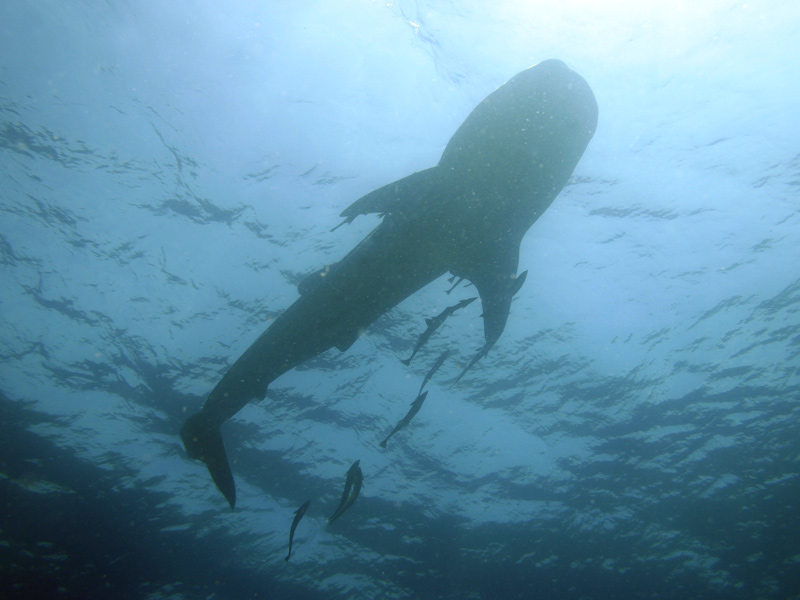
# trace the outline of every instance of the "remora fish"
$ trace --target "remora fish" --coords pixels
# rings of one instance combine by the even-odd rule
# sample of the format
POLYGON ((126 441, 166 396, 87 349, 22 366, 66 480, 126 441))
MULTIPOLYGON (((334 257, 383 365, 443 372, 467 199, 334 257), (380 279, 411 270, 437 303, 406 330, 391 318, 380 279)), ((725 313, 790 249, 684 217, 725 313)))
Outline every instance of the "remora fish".
POLYGON ((411 407, 406 415, 399 421, 395 427, 383 441, 379 445, 384 448, 389 438, 397 432, 404 428, 418 412, 426 398, 428 392, 426 391, 418 395, 418 396, 412 403, 411 407))
POLYGON ((505 328, 512 296, 508 283, 518 270, 520 244, 526 232, 551 204, 571 175, 597 127, 597 103, 586 81, 559 60, 547 60, 519 73, 483 100, 470 114, 449 141, 438 164, 368 193, 341 213, 348 221, 367 213, 384 214, 382 222, 342 260, 309 276, 301 285, 301 296, 240 356, 208 396, 201 411, 189 417, 180 432, 188 456, 204 462, 218 488, 233 508, 236 498, 235 485, 222 438, 221 425, 253 399, 264 398, 269 383, 292 368, 335 346, 344 352, 373 321, 407 297, 445 273, 468 279, 477 288, 483 305, 485 352, 497 341, 505 328))
POLYGON ((292 550, 293 538, 297 527, 300 521, 308 508, 310 504, 311 500, 308 500, 299 508, 294 512, 295 516, 292 523, 290 531, 289 545, 289 549, 285 561, 288 562, 290 558, 292 550))
POLYGON ((446 319, 456 311, 467 306, 478 297, 473 297, 459 302, 458 304, 448 307, 435 317, 426 319, 427 329, 420 335, 411 355, 408 359, 400 361, 408 367, 416 354, 438 328, 444 323, 446 319))
POLYGON ((352 506, 359 494, 363 481, 363 474, 359 465, 360 460, 356 460, 347 472, 345 486, 340 504, 336 510, 328 520, 329 524, 339 517, 352 506))
POLYGON ((435 373, 439 369, 450 354, 450 350, 445 350, 437 359, 434 363, 429 371, 424 378, 419 390, 418 395, 422 393, 422 391, 425 386, 432 378, 435 373))
MULTIPOLYGON (((447 290, 446 293, 448 295, 462 282, 464 278, 462 277, 457 279, 450 289, 447 290)), ((456 277, 452 277, 450 279, 451 284, 455 278, 456 277)))

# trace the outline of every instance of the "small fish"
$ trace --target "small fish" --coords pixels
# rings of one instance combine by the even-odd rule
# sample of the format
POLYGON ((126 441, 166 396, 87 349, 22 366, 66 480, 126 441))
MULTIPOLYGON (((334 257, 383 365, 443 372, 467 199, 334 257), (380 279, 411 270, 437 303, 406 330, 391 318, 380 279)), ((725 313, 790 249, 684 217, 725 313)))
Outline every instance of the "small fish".
POLYGON ((397 424, 391 432, 380 444, 384 449, 389 438, 407 425, 420 409, 426 398, 428 392, 426 391, 419 395, 412 403, 411 407, 408 412, 397 424))
POLYGON ((359 467, 354 475, 352 492, 348 497, 347 501, 339 513, 335 518, 337 518, 345 512, 353 505, 359 494, 363 484, 363 473, 359 467))
POLYGON ((328 524, 332 522, 340 516, 352 506, 359 494, 363 483, 363 474, 359 466, 360 460, 356 460, 347 472, 345 486, 340 503, 338 507, 328 520, 328 524))
POLYGON ((464 279, 464 277, 459 277, 458 280, 453 283, 453 281, 455 278, 455 276, 449 279, 449 282, 453 284, 451 288, 445 292, 449 295, 464 279))
POLYGON ((457 378, 453 381, 453 385, 459 382, 461 378, 465 375, 476 362, 487 354, 490 348, 488 344, 484 345, 472 359, 465 369, 461 372, 457 378))
POLYGON ((467 306, 477 298, 473 297, 461 301, 457 304, 444 309, 440 314, 435 317, 426 319, 427 329, 421 334, 411 355, 408 359, 402 360, 403 364, 409 366, 411 361, 416 354, 427 341, 430 337, 445 321, 448 317, 456 311, 467 306))
POLYGON ((290 529, 289 550, 287 555, 284 561, 288 562, 290 558, 292 550, 293 538, 297 527, 300 521, 304 515, 310 504, 311 500, 308 500, 299 508, 294 512, 295 516, 290 529))
POLYGON ((330 230, 330 232, 334 232, 340 227, 346 224, 350 224, 356 217, 357 216, 350 216, 330 230))
POLYGON ((422 393, 422 391, 425 386, 432 378, 435 373, 439 369, 450 354, 450 349, 446 350, 440 355, 424 378, 419 390, 418 395, 422 393))

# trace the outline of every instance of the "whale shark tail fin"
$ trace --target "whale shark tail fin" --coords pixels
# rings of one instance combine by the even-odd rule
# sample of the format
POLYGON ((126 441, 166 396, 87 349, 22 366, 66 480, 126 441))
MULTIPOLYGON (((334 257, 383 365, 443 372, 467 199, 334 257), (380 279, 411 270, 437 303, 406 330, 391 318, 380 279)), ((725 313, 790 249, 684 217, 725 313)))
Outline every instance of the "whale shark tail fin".
POLYGON ((411 358, 407 359, 401 359, 401 362, 406 366, 410 366, 411 358))
POLYGON ((186 451, 190 458, 197 459, 205 463, 213 480, 217 487, 227 500, 233 510, 236 499, 235 483, 228 461, 219 425, 209 422, 201 412, 189 417, 181 429, 181 435, 186 451))

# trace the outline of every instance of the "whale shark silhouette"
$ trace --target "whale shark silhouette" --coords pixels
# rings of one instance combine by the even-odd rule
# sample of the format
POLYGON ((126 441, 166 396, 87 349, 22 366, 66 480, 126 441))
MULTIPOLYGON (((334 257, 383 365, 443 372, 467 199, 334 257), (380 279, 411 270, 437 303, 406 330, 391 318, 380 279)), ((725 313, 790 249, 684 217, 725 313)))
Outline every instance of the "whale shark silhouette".
POLYGON ((480 102, 450 139, 437 166, 410 175, 367 194, 341 212, 346 224, 364 213, 382 213, 383 221, 341 260, 310 275, 299 285, 301 296, 246 350, 211 391, 201 411, 188 418, 180 433, 188 455, 204 462, 217 486, 233 509, 237 493, 221 435, 221 425, 253 399, 265 397, 268 384, 287 371, 334 346, 344 352, 381 315, 446 272, 471 281, 477 289, 482 300, 485 343, 478 358, 486 354, 504 331, 516 282, 520 244, 526 232, 551 204, 571 175, 597 127, 597 103, 586 81, 559 60, 547 60, 519 73, 480 102))

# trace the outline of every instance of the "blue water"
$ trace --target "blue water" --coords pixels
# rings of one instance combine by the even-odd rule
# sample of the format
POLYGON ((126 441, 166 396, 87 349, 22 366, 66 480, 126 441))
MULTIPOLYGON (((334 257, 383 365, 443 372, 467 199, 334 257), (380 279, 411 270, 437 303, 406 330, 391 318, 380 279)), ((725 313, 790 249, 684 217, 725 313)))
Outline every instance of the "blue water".
POLYGON ((37 598, 756 599, 800 598, 800 124, 800 63, 795 55, 800 5, 792 1, 662 3, 508 2, 206 2, 4 0, 0 16, 0 597, 37 598), (438 280, 382 317, 344 355, 333 350, 274 381, 266 399, 247 407, 223 428, 239 492, 232 512, 200 463, 187 459, 176 432, 230 365, 295 298, 301 276, 344 256, 379 220, 369 215, 331 233, 340 212, 360 195, 436 163, 449 137, 477 103, 514 74, 546 58, 561 58, 587 80, 599 101, 600 125, 569 185, 524 239, 519 269, 530 271, 499 343, 456 387, 447 385, 483 343, 479 302, 452 315, 408 368, 403 366, 425 321, 475 291, 438 280), (406 413, 430 364, 447 347, 455 354, 435 376, 420 414, 382 450, 377 445, 406 413), (329 527, 350 464, 360 458, 365 485, 353 508, 329 527), (307 499, 313 500, 295 535, 292 560, 284 563, 293 513, 307 499))

